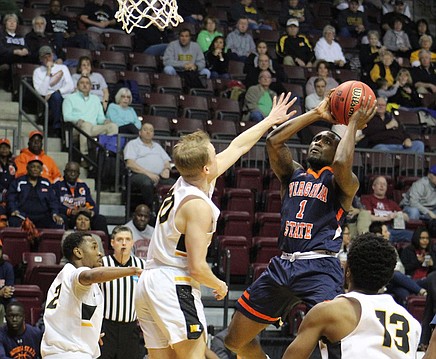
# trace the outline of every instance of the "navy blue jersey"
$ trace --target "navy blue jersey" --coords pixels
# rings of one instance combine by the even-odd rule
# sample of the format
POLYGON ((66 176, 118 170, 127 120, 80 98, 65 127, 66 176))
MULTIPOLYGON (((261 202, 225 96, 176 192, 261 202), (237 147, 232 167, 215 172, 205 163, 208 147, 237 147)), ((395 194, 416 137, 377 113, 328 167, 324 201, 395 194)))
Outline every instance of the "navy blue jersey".
POLYGON ((299 169, 295 170, 286 189, 282 203, 281 220, 281 230, 279 236, 279 243, 280 249, 287 253, 304 252, 315 250, 326 250, 338 253, 341 247, 342 239, 340 227, 345 219, 346 213, 340 204, 333 181, 333 171, 331 167, 324 167, 317 173, 310 169, 306 171, 299 169))

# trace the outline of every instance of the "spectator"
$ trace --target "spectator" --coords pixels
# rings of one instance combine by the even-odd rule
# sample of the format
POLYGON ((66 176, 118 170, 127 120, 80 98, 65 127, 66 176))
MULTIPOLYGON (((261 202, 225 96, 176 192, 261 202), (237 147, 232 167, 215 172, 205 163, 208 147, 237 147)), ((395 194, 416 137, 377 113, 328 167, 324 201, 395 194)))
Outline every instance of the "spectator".
POLYGON ((399 85, 397 81, 393 85, 389 87, 388 82, 385 78, 378 78, 376 82, 377 92, 376 90, 377 96, 378 97, 383 97, 388 98, 394 95, 397 91, 399 85))
POLYGON ((348 8, 343 10, 339 12, 338 19, 339 36, 345 37, 349 37, 362 38, 369 26, 369 23, 365 13, 358 10, 360 5, 358 0, 348 0, 348 8))
POLYGON ((430 51, 424 50, 420 50, 419 55, 420 66, 412 68, 412 75, 413 81, 417 90, 421 94, 436 93, 436 67, 431 62, 431 55, 430 51))
POLYGON ((263 21, 260 17, 257 9, 253 4, 253 0, 238 0, 233 3, 230 8, 230 17, 233 23, 239 22, 239 19, 244 18, 248 19, 248 28, 251 30, 272 30, 272 27, 263 23, 263 21))
MULTIPOLYGON (((405 274, 405 268, 398 254, 397 250, 395 250, 397 259, 393 277, 386 286, 386 292, 390 294, 395 298, 396 302, 405 307, 406 305, 407 297, 412 294, 416 295, 427 296, 427 290, 422 287, 414 280, 405 274)), ((388 241, 390 238, 390 234, 387 226, 380 222, 374 222, 370 225, 369 232, 370 232, 382 237, 388 241)))
POLYGON ((396 77, 396 81, 395 85, 396 91, 388 100, 389 103, 394 103, 400 105, 400 108, 412 108, 421 106, 421 100, 418 93, 413 84, 412 76, 407 68, 401 68, 396 77))
MULTIPOLYGON (((382 16, 383 15, 394 11, 394 7, 395 1, 393 0, 382 0, 381 3, 382 16)), ((400 13, 406 16, 410 19, 412 19, 412 16, 410 8, 408 4, 400 1, 397 4, 399 8, 399 13, 400 13)))
POLYGON ((211 73, 211 79, 219 78, 226 79, 230 79, 230 75, 228 69, 230 57, 227 51, 224 37, 218 34, 213 40, 208 51, 205 53, 206 61, 206 65, 211 73))
MULTIPOLYGON (((101 134, 114 135, 118 133, 118 126, 107 119, 106 119, 98 97, 90 93, 91 89, 91 80, 87 77, 82 75, 77 82, 77 89, 78 91, 66 97, 62 108, 65 121, 73 123, 90 136, 94 137, 101 134)), ((86 137, 82 135, 79 136, 80 148, 81 155, 88 155, 89 151, 88 146, 88 141, 86 137)), ((84 167, 89 167, 87 162, 83 160, 80 165, 84 167)))
POLYGON ((33 130, 29 134, 28 148, 22 149, 19 154, 15 159, 15 163, 17 167, 16 175, 14 176, 19 177, 27 174, 27 165, 30 159, 34 159, 36 155, 43 164, 43 171, 41 176, 48 179, 51 183, 55 183, 57 181, 61 178, 61 173, 55 162, 52 157, 47 155, 42 148, 43 146, 43 133, 37 130, 33 130))
POLYGON ((412 20, 410 16, 404 13, 404 9, 405 5, 403 0, 395 0, 393 10, 382 15, 381 22, 381 26, 384 33, 389 29, 394 29, 394 23, 395 19, 400 19, 402 22, 405 30, 407 34, 412 34, 414 30, 415 25, 412 20))
POLYGON ((1 57, 0 63, 5 63, 10 64, 15 63, 30 62, 29 52, 30 53, 25 41, 24 37, 17 35, 16 32, 19 20, 17 15, 12 13, 13 14, 6 14, 3 18, 3 24, 4 28, 2 32, 0 32, 0 48, 2 48, 1 57))
MULTIPOLYGON (((386 178, 382 176, 379 176, 374 179, 372 186, 373 194, 366 196, 362 196, 362 203, 367 210, 371 211, 371 222, 381 222, 387 225, 391 236, 391 242, 395 243, 398 242, 410 242, 413 234, 410 230, 395 228, 393 226, 393 219, 397 217, 397 222, 407 222, 409 219, 406 213, 402 212, 400 206, 395 201, 391 200, 386 197, 387 187, 387 182, 386 178)), ((394 226, 398 228, 398 225, 394 226)))
POLYGON ((313 24, 314 17, 311 10, 306 1, 294 0, 288 0, 282 2, 282 9, 281 13, 279 17, 279 24, 283 27, 287 27, 288 20, 292 19, 296 19, 299 23, 300 31, 304 33, 316 33, 313 24))
POLYGON ((204 66, 206 65, 204 56, 198 44, 191 40, 191 31, 184 27, 179 34, 179 39, 171 42, 166 49, 163 57, 164 73, 171 75, 177 75, 177 72, 181 73, 194 71, 200 75, 210 78, 210 71, 204 66))
MULTIPOLYGON (((409 58, 411 51, 411 45, 407 33, 403 31, 403 23, 401 19, 395 19, 394 22, 393 28, 387 30, 383 38, 383 44, 386 48, 392 52, 398 57, 403 58, 409 58)), ((399 61, 400 65, 402 64, 402 60, 399 61)))
POLYGON ((175 181, 170 176, 170 158, 163 148, 157 142, 153 141, 154 133, 154 127, 149 123, 143 123, 139 133, 139 137, 128 142, 124 150, 124 158, 126 162, 126 166, 133 172, 131 179, 133 190, 139 190, 143 198, 143 202, 150 208, 152 208, 154 193, 154 187, 159 184, 165 184, 172 185, 175 181))
POLYGON ((203 52, 204 53, 208 51, 215 37, 224 35, 221 32, 217 31, 218 21, 215 17, 207 16, 204 20, 203 25, 203 29, 198 33, 197 38, 197 42, 203 52))
MULTIPOLYGON (((247 58, 245 62, 243 72, 246 74, 250 73, 250 71, 254 68, 258 68, 259 66, 259 56, 262 55, 267 55, 269 58, 269 62, 268 67, 274 72, 276 72, 279 68, 279 66, 276 61, 270 58, 268 54, 268 47, 266 42, 262 40, 259 40, 256 45, 256 52, 250 54, 247 58)), ((257 83, 257 80, 255 80, 255 83, 257 83)))
MULTIPOLYGON (((0 319, 1 323, 4 323, 5 315, 5 308, 11 301, 13 296, 15 279, 14 274, 14 269, 11 263, 7 261, 3 258, 3 244, 0 238, 0 319)), ((1 338, 0 340, 0 358, 1 356, 1 338)))
MULTIPOLYGON (((113 358, 139 358, 140 334, 135 308, 133 304, 134 294, 138 278, 137 276, 130 276, 101 284, 105 304, 103 318, 102 330, 105 334, 103 344, 101 347, 101 354, 100 359, 113 358)), ((135 267, 144 269, 146 261, 131 254, 134 243, 132 233, 128 227, 122 226, 118 226, 113 229, 111 240, 111 245, 114 251, 113 254, 102 257, 103 267, 135 267)))
POLYGON ((103 215, 99 214, 98 208, 95 203, 91 195, 91 191, 87 184, 79 179, 80 173, 80 165, 76 162, 69 162, 65 165, 64 174, 64 178, 54 184, 54 188, 56 195, 60 203, 60 207, 59 214, 63 217, 68 229, 72 229, 76 224, 76 217, 81 213, 86 212, 91 218, 90 229, 95 230, 100 230, 108 234, 106 219, 103 215))
MULTIPOLYGON (((64 233, 61 240, 61 249, 63 246, 63 244, 67 236, 75 232, 88 232, 98 245, 99 251, 104 256, 105 252, 102 238, 98 234, 94 233, 90 233, 91 229, 91 225, 92 217, 90 212, 81 211, 74 217, 72 221, 74 224, 73 228, 66 231, 64 233)), ((60 264, 65 265, 68 261, 64 255, 61 259, 60 264)), ((107 228, 106 231, 107 234, 107 228)))
POLYGON ((23 304, 19 302, 11 302, 6 309, 6 325, 0 329, 0 357, 4 358, 19 359, 23 358, 28 359, 38 359, 41 357, 40 350, 40 346, 43 332, 38 328, 25 323, 25 310, 23 304))
POLYGON ((42 65, 34 70, 33 75, 33 85, 35 89, 48 103, 50 112, 49 117, 50 124, 48 132, 56 137, 60 137, 62 121, 62 106, 65 96, 72 93, 74 89, 74 85, 68 68, 64 65, 58 64, 54 62, 54 54, 52 49, 48 46, 44 46, 39 49, 39 57, 42 63, 42 65))
POLYGON ((410 58, 410 63, 413 67, 417 67, 420 66, 419 55, 420 50, 426 50, 430 52, 431 56, 431 62, 434 63, 436 62, 436 53, 431 51, 433 41, 431 36, 429 35, 423 34, 419 39, 419 48, 411 53, 410 58))
POLYGON ((76 73, 72 75, 72 77, 75 88, 77 87, 77 82, 81 76, 86 76, 90 79, 92 87, 90 93, 99 97, 100 101, 102 104, 104 111, 106 111, 108 106, 109 98, 109 90, 106 81, 103 76, 99 73, 93 71, 91 58, 87 56, 83 56, 79 58, 76 70, 76 73))
POLYGON ((431 34, 427 20, 422 18, 416 21, 416 32, 412 33, 409 37, 412 47, 415 50, 420 49, 421 45, 420 46, 419 41, 422 35, 427 35, 431 37, 432 39, 432 50, 436 52, 436 44, 434 40, 434 36, 431 34))
POLYGON ((139 204, 135 209, 132 218, 125 226, 131 229, 133 237, 134 245, 133 249, 136 254, 136 250, 142 250, 146 256, 148 248, 154 229, 149 223, 151 215, 150 209, 147 205, 143 204, 139 204))
POLYGON ((323 35, 317 42, 314 49, 316 59, 321 60, 325 60, 333 65, 341 68, 345 66, 346 62, 341 46, 334 40, 336 31, 334 27, 330 25, 326 25, 323 30, 323 35))
POLYGON ((71 18, 62 14, 61 13, 61 0, 50 0, 49 7, 47 14, 43 15, 47 21, 46 32, 52 35, 54 39, 56 52, 60 56, 59 50, 68 47, 74 47, 88 49, 89 47, 89 40, 87 34, 77 34, 77 22, 71 18))
POLYGON ((252 53, 256 53, 256 47, 252 36, 248 32, 248 18, 240 18, 237 22, 235 30, 234 30, 227 35, 226 41, 228 49, 231 51, 231 59, 238 61, 245 62, 248 56, 252 53))
POLYGON ((282 82, 285 81, 285 75, 283 71, 280 66, 274 67, 273 63, 270 58, 268 54, 259 54, 257 61, 257 65, 253 67, 247 65, 247 72, 246 77, 244 83, 247 88, 254 86, 258 84, 259 76, 262 71, 268 71, 273 79, 274 77, 274 82, 270 83, 270 86, 273 91, 277 93, 282 93, 287 91, 283 87, 282 82))
MULTIPOLYGON (((25 42, 27 46, 30 51, 30 61, 36 64, 40 64, 39 49, 44 46, 54 47, 54 42, 52 37, 46 33, 46 19, 42 16, 37 16, 32 19, 32 30, 25 35, 25 42)), ((62 59, 59 59, 55 62, 60 64, 62 63, 62 59)), ((61 50, 59 48, 58 57, 61 50)))
POLYGON ((429 170, 428 175, 414 182, 405 195, 403 195, 403 199, 400 204, 403 208, 403 211, 408 214, 410 219, 426 219, 424 220, 436 219, 436 198, 435 194, 436 188, 436 165, 432 165, 429 170))
POLYGON ((162 29, 158 27, 153 24, 148 25, 150 22, 144 24, 144 26, 149 26, 145 28, 135 28, 135 37, 134 46, 135 52, 142 52, 150 55, 162 57, 168 45, 169 41, 169 34, 172 33, 168 28, 162 29))
POLYGON ((243 112, 246 112, 246 115, 244 116, 244 120, 259 122, 264 119, 268 115, 271 110, 273 102, 273 98, 277 95, 275 92, 270 89, 272 79, 271 72, 264 70, 259 73, 258 80, 258 84, 253 86, 249 87, 246 93, 243 108, 243 112))
POLYGON ((27 162, 27 174, 17 178, 11 183, 8 194, 9 226, 14 227, 20 227, 25 218, 29 218, 37 228, 63 228, 63 220, 59 213, 59 203, 52 186, 46 178, 41 177, 43 169, 43 162, 36 156, 27 162))
POLYGON ((7 194, 9 186, 12 181, 15 177, 16 170, 16 166, 12 158, 11 145, 9 139, 5 138, 1 138, 0 141, 0 228, 4 228, 7 224, 6 210, 7 202, 7 194))
POLYGON ((100 34, 110 32, 126 33, 120 29, 114 16, 115 12, 106 4, 105 5, 104 0, 95 0, 87 3, 86 4, 81 15, 80 14, 80 19, 86 26, 88 31, 96 32, 100 34))
POLYGON ((47 294, 47 304, 44 313, 45 330, 41 346, 42 357, 63 358, 73 357, 80 358, 98 358, 100 354, 99 341, 101 337, 101 328, 104 309, 103 295, 98 283, 109 281, 124 277, 139 276, 143 270, 134 267, 124 268, 110 268, 102 267, 102 255, 99 251, 95 240, 86 233, 73 233, 66 237, 61 250, 69 261, 57 276, 50 287, 47 294))
POLYGON ((400 70, 400 67, 397 61, 396 61, 392 52, 386 50, 380 54, 381 62, 376 62, 370 71, 370 77, 374 84, 379 78, 383 78, 387 80, 388 86, 392 86, 395 82, 395 78, 400 70))
POLYGON ((323 78, 326 82, 326 86, 325 91, 328 92, 332 89, 338 86, 338 82, 331 76, 329 62, 322 60, 316 62, 316 75, 309 78, 307 82, 305 87, 306 95, 311 95, 309 94, 315 93, 315 80, 319 78, 323 78))
POLYGON ((326 93, 326 81, 322 78, 317 78, 314 82, 315 89, 315 93, 309 94, 311 95, 306 96, 305 101, 305 110, 308 111, 318 106, 324 98, 326 93))
POLYGON ((292 66, 311 67, 314 60, 314 54, 308 39, 303 35, 299 33, 299 23, 297 19, 289 19, 286 24, 286 34, 282 36, 276 46, 276 50, 277 54, 283 57, 283 64, 292 66))
POLYGON ((363 80, 369 80, 369 74, 375 63, 380 61, 380 57, 382 50, 384 50, 380 43, 380 36, 378 31, 374 30, 369 30, 367 36, 368 40, 368 44, 361 44, 359 52, 359 58, 361 65, 361 69, 363 80))
POLYGON ((403 249, 400 256, 405 268, 405 273, 415 280, 421 287, 427 288, 428 284, 428 274, 433 271, 436 260, 436 253, 432 250, 432 246, 430 244, 430 238, 428 230, 424 227, 419 227, 414 231, 411 244, 403 249))
POLYGON ((405 130, 403 126, 396 120, 392 113, 386 112, 387 99, 379 97, 377 100, 377 113, 362 131, 364 137, 360 141, 364 140, 361 144, 362 147, 371 148, 382 152, 387 151, 396 151, 401 152, 406 151, 412 153, 424 154, 424 143, 419 140, 412 140, 409 134, 405 130))
POLYGON ((204 5, 198 0, 177 0, 178 9, 179 15, 183 18, 185 22, 190 23, 197 25, 200 25, 203 21, 206 11, 204 5))
POLYGON ((111 103, 109 106, 106 114, 107 118, 117 125, 119 133, 132 134, 136 135, 141 127, 141 122, 138 118, 136 111, 130 106, 132 102, 132 94, 129 88, 124 87, 119 89, 115 96, 115 103, 111 103))

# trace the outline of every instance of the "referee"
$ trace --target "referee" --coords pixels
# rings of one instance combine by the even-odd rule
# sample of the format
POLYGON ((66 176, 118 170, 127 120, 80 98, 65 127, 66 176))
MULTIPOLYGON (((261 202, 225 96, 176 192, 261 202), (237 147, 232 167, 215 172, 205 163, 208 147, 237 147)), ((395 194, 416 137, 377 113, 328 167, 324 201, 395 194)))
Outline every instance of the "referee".
MULTIPOLYGON (((134 293, 138 277, 130 276, 107 282, 101 284, 101 288, 104 296, 104 316, 102 330, 105 334, 103 338, 103 344, 101 348, 101 359, 123 359, 127 358, 136 359, 139 357, 139 328, 137 324, 137 318, 134 306, 134 293)), ((103 257, 103 266, 110 267, 132 267, 144 268, 145 261, 131 254, 134 243, 132 232, 127 226, 118 226, 113 229, 111 240, 111 244, 114 250, 114 254, 103 257)))

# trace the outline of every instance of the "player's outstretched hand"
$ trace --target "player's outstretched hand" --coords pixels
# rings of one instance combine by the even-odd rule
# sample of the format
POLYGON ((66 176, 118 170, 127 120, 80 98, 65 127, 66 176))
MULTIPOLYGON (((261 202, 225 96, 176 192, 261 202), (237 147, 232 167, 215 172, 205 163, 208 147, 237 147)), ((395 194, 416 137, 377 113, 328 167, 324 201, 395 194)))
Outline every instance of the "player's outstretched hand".
POLYGON ((297 111, 293 110, 288 113, 288 111, 293 105, 296 101, 298 97, 295 97, 290 101, 291 93, 290 91, 285 95, 283 92, 278 98, 274 95, 272 108, 270 113, 267 118, 272 121, 272 125, 278 125, 288 120, 295 115, 297 111))
POLYGON ((332 117, 330 107, 330 98, 335 89, 331 89, 325 98, 319 103, 317 107, 313 108, 319 118, 325 121, 333 124, 337 124, 338 122, 332 117))
POLYGON ((357 122, 357 129, 361 130, 365 128, 370 120, 375 116, 376 110, 377 101, 370 96, 367 98, 364 96, 362 100, 362 104, 358 110, 349 118, 349 123, 357 122))

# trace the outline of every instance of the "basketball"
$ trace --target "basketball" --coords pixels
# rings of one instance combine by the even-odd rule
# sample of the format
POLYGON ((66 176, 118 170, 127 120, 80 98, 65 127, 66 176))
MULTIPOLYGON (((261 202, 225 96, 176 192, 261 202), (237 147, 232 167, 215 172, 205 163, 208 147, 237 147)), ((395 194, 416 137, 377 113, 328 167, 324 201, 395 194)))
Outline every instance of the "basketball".
POLYGON ((362 103, 363 96, 367 99, 370 95, 374 101, 376 97, 372 89, 364 83, 359 81, 347 81, 338 86, 331 95, 330 104, 331 113, 334 119, 340 124, 348 125, 349 119, 353 113, 359 109, 362 103))

